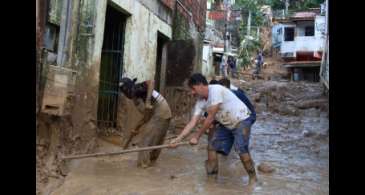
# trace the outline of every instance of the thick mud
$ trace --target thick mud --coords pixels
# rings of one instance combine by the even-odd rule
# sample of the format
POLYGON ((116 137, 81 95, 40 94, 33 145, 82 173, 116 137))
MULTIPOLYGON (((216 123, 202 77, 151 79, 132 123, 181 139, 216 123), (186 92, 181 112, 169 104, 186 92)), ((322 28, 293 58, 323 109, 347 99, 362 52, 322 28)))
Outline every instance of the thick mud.
MULTIPOLYGON (((259 181, 254 188, 247 187, 248 177, 234 149, 228 157, 219 156, 219 173, 217 178, 208 177, 205 171, 204 162, 207 158, 207 135, 203 136, 197 146, 184 146, 174 149, 163 149, 159 158, 153 166, 146 169, 137 167, 137 153, 132 153, 115 156, 111 156, 70 160, 65 163, 67 176, 55 178, 48 177, 50 185, 43 189, 44 194, 61 195, 104 194, 143 195, 164 194, 168 195, 193 194, 211 195, 220 194, 271 194, 329 194, 329 139, 328 100, 323 93, 323 89, 319 83, 315 83, 279 81, 259 81, 242 82, 234 79, 233 84, 244 89, 256 107, 257 113, 257 121, 252 127, 250 144, 251 154, 254 160, 259 181), (262 172, 256 168, 260 165, 265 165, 266 169, 272 171, 262 172)), ((97 152, 117 151, 121 149, 121 136, 103 135, 97 139, 97 152)), ((166 142, 183 128, 189 117, 189 113, 175 115, 169 130, 166 142)))
MULTIPOLYGON (((54 191, 51 195, 78 194, 123 194, 130 195, 159 194, 269 194, 329 194, 328 125, 327 113, 323 113, 318 117, 283 116, 276 114, 263 112, 259 114, 257 122, 253 127, 251 137, 251 152, 257 167, 261 163, 265 163, 275 169, 273 173, 266 174, 258 171, 259 182, 254 189, 250 189, 246 186, 248 178, 236 153, 232 150, 231 154, 227 157, 220 156, 219 163, 219 174, 217 179, 207 177, 204 166, 206 158, 206 136, 202 137, 198 146, 182 146, 176 149, 164 149, 154 166, 146 169, 137 168, 136 164, 137 154, 133 153, 117 156, 81 159, 69 161, 70 172, 61 187, 54 191)), ((117 151, 121 148, 99 139, 100 151, 117 151)))

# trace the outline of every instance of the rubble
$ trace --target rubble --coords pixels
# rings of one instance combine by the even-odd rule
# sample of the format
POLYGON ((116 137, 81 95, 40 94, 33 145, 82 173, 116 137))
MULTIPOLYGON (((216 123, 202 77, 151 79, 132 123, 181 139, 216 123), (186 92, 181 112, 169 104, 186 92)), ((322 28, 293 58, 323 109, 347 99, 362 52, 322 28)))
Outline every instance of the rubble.
POLYGON ((250 86, 244 85, 245 86, 240 85, 241 88, 245 89, 253 103, 258 113, 265 111, 278 113, 284 115, 288 115, 295 116, 304 115, 310 113, 316 115, 320 112, 328 112, 328 99, 323 92, 321 84, 319 83, 293 82, 269 81, 258 81, 252 82, 250 86), (311 108, 310 112, 305 111, 311 108))
POLYGON ((263 173, 272 173, 276 170, 274 168, 267 163, 265 162, 261 163, 257 166, 257 168, 258 170, 263 173))

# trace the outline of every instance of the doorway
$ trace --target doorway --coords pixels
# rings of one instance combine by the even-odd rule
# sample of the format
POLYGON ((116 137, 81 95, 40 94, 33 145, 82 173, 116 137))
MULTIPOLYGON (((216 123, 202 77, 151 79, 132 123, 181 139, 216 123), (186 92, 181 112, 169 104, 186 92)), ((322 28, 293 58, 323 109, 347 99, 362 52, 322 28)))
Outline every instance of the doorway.
POLYGON ((103 43, 102 50, 100 70, 100 74, 99 93, 98 102, 97 123, 99 128, 116 128, 116 123, 118 106, 119 82, 123 66, 123 57, 124 51, 123 52, 126 18, 128 17, 108 4, 107 7, 106 12, 103 43))
POLYGON ((166 44, 169 40, 169 38, 161 33, 159 32, 157 32, 157 50, 156 63, 155 82, 155 90, 161 93, 163 92, 165 80, 166 62, 166 44))

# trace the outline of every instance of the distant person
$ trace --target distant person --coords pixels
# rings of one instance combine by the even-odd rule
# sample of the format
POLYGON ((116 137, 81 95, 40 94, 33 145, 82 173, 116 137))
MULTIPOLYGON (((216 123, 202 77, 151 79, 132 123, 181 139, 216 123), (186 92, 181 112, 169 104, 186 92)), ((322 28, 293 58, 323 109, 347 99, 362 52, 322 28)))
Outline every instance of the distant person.
POLYGON ((220 76, 227 77, 227 63, 226 56, 223 55, 222 58, 220 65, 220 76))
POLYGON ((237 74, 236 59, 235 61, 234 57, 230 56, 228 64, 229 64, 231 76, 233 78, 237 78, 237 74))
POLYGON ((262 51, 258 50, 257 52, 256 61, 255 59, 256 64, 256 68, 255 73, 256 77, 259 73, 260 74, 262 66, 264 62, 263 63, 263 59, 264 61, 262 51))

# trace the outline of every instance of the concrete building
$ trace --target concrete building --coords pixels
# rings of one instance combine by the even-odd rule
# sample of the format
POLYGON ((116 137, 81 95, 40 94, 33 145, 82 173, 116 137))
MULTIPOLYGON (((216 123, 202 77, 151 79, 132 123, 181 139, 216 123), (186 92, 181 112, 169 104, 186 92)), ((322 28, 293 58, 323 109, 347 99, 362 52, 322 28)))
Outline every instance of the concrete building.
MULTIPOLYGON (((49 119, 54 117, 68 120, 62 130, 66 134, 70 132, 83 132, 84 136, 80 138, 81 142, 93 142, 90 138, 98 131, 110 128, 119 129, 128 126, 119 118, 129 113, 118 112, 121 102, 118 87, 119 80, 123 77, 137 77, 139 82, 150 79, 155 80, 157 90, 164 94, 171 106, 174 104, 173 99, 180 95, 175 88, 183 86, 183 82, 192 72, 201 70, 202 65, 203 35, 205 28, 206 0, 197 1, 185 0, 84 0, 80 1, 64 0, 36 0, 37 60, 37 114, 49 119)), ((45 129, 37 128, 37 141, 41 131, 49 131, 45 129)), ((57 128, 61 132, 60 123, 57 128)), ((177 109, 172 106, 173 112, 177 109)))
POLYGON ((287 68, 291 71, 293 80, 300 80, 319 81, 319 76, 320 64, 322 57, 322 53, 324 49, 325 31, 325 17, 323 13, 320 13, 320 10, 315 9, 309 11, 297 12, 287 18, 281 19, 277 19, 275 24, 272 29, 272 37, 273 47, 278 49, 281 57, 287 62, 283 66, 287 68))
POLYGON ((326 0, 324 4, 321 5, 322 12, 326 13, 325 14, 326 25, 325 26, 325 38, 326 36, 325 44, 325 48, 323 54, 322 62, 321 64, 320 75, 321 81, 327 89, 328 91, 329 89, 329 41, 328 22, 328 0, 326 0))
POLYGON ((206 28, 205 35, 205 46, 203 52, 207 53, 211 58, 210 60, 203 61, 203 65, 202 72, 207 76, 213 76, 214 74, 219 75, 219 66, 224 52, 231 52, 235 53, 237 49, 235 48, 239 47, 239 33, 238 31, 241 19, 241 10, 232 10, 232 5, 236 2, 233 0, 208 0, 207 3, 206 28))

